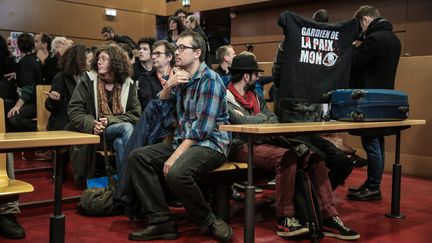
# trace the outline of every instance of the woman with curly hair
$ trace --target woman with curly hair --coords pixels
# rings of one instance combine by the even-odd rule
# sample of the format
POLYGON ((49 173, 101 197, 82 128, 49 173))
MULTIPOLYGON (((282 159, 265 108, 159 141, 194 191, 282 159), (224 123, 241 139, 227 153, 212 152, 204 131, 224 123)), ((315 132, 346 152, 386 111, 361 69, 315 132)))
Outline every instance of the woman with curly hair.
MULTIPOLYGON (((82 80, 77 85, 69 103, 68 110, 68 116, 71 123, 71 129, 76 131, 95 134, 99 135, 104 133, 108 143, 112 143, 116 154, 116 162, 117 168, 122 160, 124 149, 133 130, 133 126, 139 118, 141 110, 137 95, 136 87, 130 77, 132 71, 124 53, 120 47, 112 45, 102 46, 96 53, 92 65, 92 71, 87 72, 82 80)), ((74 175, 75 183, 82 186, 86 179, 94 177, 96 168, 95 163, 95 154, 96 146, 87 145, 84 154, 82 146, 76 147, 71 151, 71 159, 74 170, 74 175)))
POLYGON ((175 16, 171 16, 168 18, 168 22, 167 41, 171 43, 171 44, 175 44, 177 40, 179 35, 183 32, 184 28, 183 22, 181 21, 179 17, 175 16))
POLYGON ((83 45, 76 45, 67 49, 63 56, 60 57, 59 67, 61 70, 54 78, 50 92, 45 93, 48 97, 46 100, 45 105, 46 109, 51 112, 51 114, 47 126, 47 130, 64 130, 69 120, 67 114, 67 108, 73 92, 79 80, 83 78, 86 70, 86 57, 88 53, 88 49, 83 45))

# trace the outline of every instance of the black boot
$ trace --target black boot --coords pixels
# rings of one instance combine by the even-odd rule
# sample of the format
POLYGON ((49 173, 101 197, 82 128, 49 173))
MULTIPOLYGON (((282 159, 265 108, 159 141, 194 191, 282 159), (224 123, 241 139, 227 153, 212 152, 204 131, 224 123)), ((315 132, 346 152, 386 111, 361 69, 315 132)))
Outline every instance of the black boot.
POLYGON ((178 238, 179 236, 177 231, 177 227, 174 221, 170 220, 165 222, 157 224, 151 224, 147 226, 147 227, 140 231, 130 233, 129 236, 129 240, 133 240, 138 241, 161 239, 166 240, 173 240, 178 238))
POLYGON ((3 214, 5 215, 0 215, 0 235, 4 236, 6 238, 13 239, 17 239, 24 238, 25 236, 25 231, 23 227, 18 223, 16 218, 14 214, 3 214))

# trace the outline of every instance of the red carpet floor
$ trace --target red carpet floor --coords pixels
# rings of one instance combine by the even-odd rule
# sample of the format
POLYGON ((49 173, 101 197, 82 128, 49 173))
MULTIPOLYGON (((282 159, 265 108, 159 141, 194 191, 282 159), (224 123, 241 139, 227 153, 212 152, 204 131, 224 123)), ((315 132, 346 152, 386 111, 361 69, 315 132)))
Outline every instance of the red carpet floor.
MULTIPOLYGON (((383 200, 375 202, 363 202, 349 201, 344 198, 347 187, 353 185, 361 184, 366 174, 366 170, 356 169, 352 174, 345 186, 338 188, 336 192, 338 210, 342 219, 346 225, 360 232, 361 236, 360 242, 432 242, 432 180, 428 180, 409 177, 403 177, 402 186, 401 212, 407 216, 404 220, 386 218, 384 213, 389 211, 390 206, 391 182, 391 175, 386 173, 383 178, 383 200)), ((128 242, 127 237, 129 232, 143 226, 139 222, 131 222, 124 216, 101 218, 82 217, 75 210, 76 203, 68 203, 63 208, 66 218, 66 242, 128 242)), ((27 237, 22 240, 7 240, 0 237, 0 242, 4 243, 11 242, 27 242, 36 243, 49 241, 49 218, 51 214, 52 206, 47 206, 40 208, 26 208, 19 217, 19 221, 26 229, 27 237)), ((289 240, 281 238, 275 235, 274 218, 274 208, 269 207, 265 202, 267 197, 272 195, 272 190, 265 190, 264 194, 257 194, 257 200, 255 236, 255 242, 310 242, 306 239, 289 240)), ((179 229, 181 237, 177 240, 172 242, 217 242, 205 233, 199 233, 199 229, 186 219, 179 222, 179 229)), ((231 224, 235 232, 233 242, 243 242, 243 204, 234 202, 232 206, 232 220, 231 224)), ((53 196, 52 187, 48 180, 40 180, 40 184, 35 179, 36 192, 32 193, 22 197, 22 201, 31 199, 31 194, 36 198, 36 194, 42 193, 49 198, 53 196)), ((64 190, 65 194, 80 193, 67 181, 64 190)), ((323 242, 341 242, 343 241, 324 237, 323 242)), ((183 210, 175 210, 176 215, 184 216, 183 210)))

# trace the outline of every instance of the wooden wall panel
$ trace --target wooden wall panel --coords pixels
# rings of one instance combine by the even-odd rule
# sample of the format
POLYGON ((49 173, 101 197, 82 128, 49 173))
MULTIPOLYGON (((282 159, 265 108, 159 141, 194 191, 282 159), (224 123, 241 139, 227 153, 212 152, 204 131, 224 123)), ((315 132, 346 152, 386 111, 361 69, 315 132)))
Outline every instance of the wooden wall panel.
MULTIPOLYGON (((396 89, 404 91, 408 93, 410 106, 410 113, 409 117, 413 119, 426 119, 426 125, 420 126, 414 126, 402 132, 401 151, 402 154, 401 161, 404 167, 403 172, 405 174, 429 177, 432 178, 432 151, 430 147, 432 143, 432 114, 428 106, 432 89, 430 83, 432 79, 432 56, 420 56, 416 57, 401 57, 396 76, 396 89)), ((391 165, 394 160, 395 142, 394 136, 386 137, 386 151, 389 155, 386 159, 386 170, 391 170, 391 165)), ((345 134, 346 142, 356 148, 364 154, 359 137, 347 135, 345 134)))
POLYGON ((157 0, 56 0, 58 1, 74 3, 85 5, 89 5, 101 7, 106 8, 113 8, 119 10, 124 10, 128 11, 146 13, 151 14, 155 14, 164 16, 166 12, 166 6, 165 1, 157 0))
MULTIPOLYGON (((216 9, 231 7, 251 4, 271 1, 273 0, 216 0, 218 1, 212 0, 192 0, 191 5, 188 9, 189 12, 202 11, 216 9)), ((177 1, 169 2, 166 5, 166 15, 172 15, 175 11, 177 9, 182 7, 181 0, 177 1)))
POLYGON ((432 17, 431 13, 432 9, 432 1, 428 0, 409 0, 408 3, 407 29, 406 52, 411 55, 431 55, 432 53, 431 42, 432 44, 432 17))
POLYGON ((110 25, 115 29, 117 33, 127 35, 136 40, 144 36, 155 36, 156 32, 156 24, 155 15, 132 11, 118 10, 116 18, 109 20, 104 15, 105 8, 92 5, 73 3, 65 1, 47 0, 18 1, 10 0, 2 0, 0 3, 0 30, 7 32, 11 31, 34 32, 44 32, 58 36, 62 35, 74 39, 76 43, 81 43, 80 40, 85 40, 82 44, 89 43, 97 44, 102 42, 102 38, 100 31, 103 26, 110 25))

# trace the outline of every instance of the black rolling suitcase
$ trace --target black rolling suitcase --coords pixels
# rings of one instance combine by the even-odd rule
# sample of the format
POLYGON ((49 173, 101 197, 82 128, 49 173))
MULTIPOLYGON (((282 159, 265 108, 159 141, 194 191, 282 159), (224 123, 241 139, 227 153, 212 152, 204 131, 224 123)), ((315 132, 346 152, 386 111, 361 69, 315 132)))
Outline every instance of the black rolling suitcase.
POLYGON ((407 94, 401 91, 384 89, 340 89, 330 92, 328 95, 330 106, 330 118, 335 120, 348 121, 382 121, 403 120, 408 118, 409 107, 407 94))

